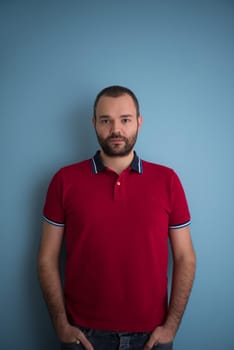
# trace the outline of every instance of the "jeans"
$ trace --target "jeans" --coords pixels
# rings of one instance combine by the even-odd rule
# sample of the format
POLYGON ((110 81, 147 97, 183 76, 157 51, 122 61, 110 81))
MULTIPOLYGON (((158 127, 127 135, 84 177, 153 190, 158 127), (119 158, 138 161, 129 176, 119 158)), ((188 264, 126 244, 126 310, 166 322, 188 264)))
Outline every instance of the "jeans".
MULTIPOLYGON (((121 332, 103 331, 95 330, 78 326, 86 336, 93 346, 95 350, 143 350, 145 345, 150 337, 150 332, 144 333, 133 333, 121 332)), ((61 350, 83 350, 85 349, 82 344, 70 343, 61 343, 61 350)), ((173 343, 169 343, 165 344, 158 344, 153 347, 152 350, 173 350, 173 343)))

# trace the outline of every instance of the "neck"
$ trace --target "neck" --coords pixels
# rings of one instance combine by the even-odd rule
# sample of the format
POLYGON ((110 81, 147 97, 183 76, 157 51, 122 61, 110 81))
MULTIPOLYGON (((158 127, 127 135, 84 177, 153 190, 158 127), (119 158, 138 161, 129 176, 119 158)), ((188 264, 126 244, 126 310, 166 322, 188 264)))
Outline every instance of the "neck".
POLYGON ((131 163, 133 159, 134 155, 134 151, 132 151, 129 155, 121 157, 110 157, 108 156, 101 150, 100 154, 103 164, 114 171, 118 174, 119 174, 128 167, 131 163))

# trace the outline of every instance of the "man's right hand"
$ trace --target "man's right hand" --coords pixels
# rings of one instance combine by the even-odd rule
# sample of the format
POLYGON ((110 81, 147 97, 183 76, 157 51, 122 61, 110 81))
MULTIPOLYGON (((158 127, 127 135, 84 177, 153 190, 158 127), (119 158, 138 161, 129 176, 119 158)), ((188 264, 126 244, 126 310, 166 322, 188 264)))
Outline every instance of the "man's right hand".
POLYGON ((94 350, 93 346, 92 345, 89 341, 85 335, 79 328, 72 326, 69 324, 66 325, 58 330, 57 329, 58 336, 61 341, 65 343, 74 343, 78 341, 81 343, 86 350, 94 350))

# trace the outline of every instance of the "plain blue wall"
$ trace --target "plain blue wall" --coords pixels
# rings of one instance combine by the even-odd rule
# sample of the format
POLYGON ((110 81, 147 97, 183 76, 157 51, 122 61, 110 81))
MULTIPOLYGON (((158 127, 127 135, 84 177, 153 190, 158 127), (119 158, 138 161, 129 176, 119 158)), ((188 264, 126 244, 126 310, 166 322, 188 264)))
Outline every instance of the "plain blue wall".
POLYGON ((93 1, 89 0, 45 1, 0 1, 1 68, 0 81, 1 112, 0 117, 1 184, 0 287, 0 348, 4 350, 47 350, 56 349, 57 343, 39 288, 36 272, 36 258, 41 229, 41 212, 48 183, 52 175, 59 167, 89 157, 95 152, 97 145, 91 122, 93 100, 100 89, 111 84, 123 84, 133 89, 139 97, 144 123, 136 148, 143 158, 173 167, 181 177, 188 197, 193 218, 192 233, 198 261, 196 280, 191 298, 175 343, 175 350, 234 350, 233 316, 234 312, 233 246, 234 240, 233 226, 234 170, 233 160, 234 142, 234 2, 230 0, 211 1, 200 0, 93 1))

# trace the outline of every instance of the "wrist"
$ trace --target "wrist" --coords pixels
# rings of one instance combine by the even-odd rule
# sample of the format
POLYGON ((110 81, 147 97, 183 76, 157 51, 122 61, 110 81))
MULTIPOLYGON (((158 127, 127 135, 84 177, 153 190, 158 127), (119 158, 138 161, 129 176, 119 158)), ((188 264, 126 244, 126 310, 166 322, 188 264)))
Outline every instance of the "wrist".
POLYGON ((60 313, 62 314, 57 315, 55 319, 53 320, 54 326, 56 330, 57 334, 59 334, 63 333, 65 329, 71 325, 69 323, 67 317, 65 313, 60 313))
POLYGON ((166 320, 164 324, 163 323, 163 327, 168 334, 169 337, 173 339, 175 337, 178 327, 178 325, 173 322, 169 320, 166 320))

